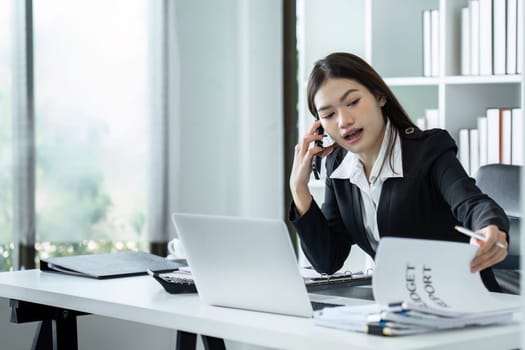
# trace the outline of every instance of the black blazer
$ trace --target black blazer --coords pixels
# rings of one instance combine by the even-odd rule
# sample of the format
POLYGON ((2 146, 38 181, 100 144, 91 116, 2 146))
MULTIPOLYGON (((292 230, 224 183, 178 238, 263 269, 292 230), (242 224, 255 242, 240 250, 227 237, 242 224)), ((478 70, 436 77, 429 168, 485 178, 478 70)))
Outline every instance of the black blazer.
MULTIPOLYGON (((470 238, 457 232, 454 228, 457 224, 476 230, 491 224, 497 225, 501 231, 508 232, 509 222, 502 208, 476 187, 474 180, 467 175, 456 156, 457 147, 454 141, 446 131, 437 129, 422 132, 409 128, 399 134, 401 141, 403 169, 403 178, 389 178, 384 182, 377 211, 377 220, 380 237, 389 236, 467 242, 470 238)), ((352 245, 356 244, 372 257, 376 254, 368 240, 363 222, 360 189, 347 179, 330 179, 329 176, 341 162, 347 152, 338 147, 328 157, 326 162, 327 176, 324 202, 321 210, 314 200, 308 211, 299 218, 292 202, 289 217, 300 237, 303 250, 316 270, 330 274, 341 268, 349 253, 352 245)), ((483 281, 489 290, 500 291, 491 269, 487 269, 481 272, 483 281)))

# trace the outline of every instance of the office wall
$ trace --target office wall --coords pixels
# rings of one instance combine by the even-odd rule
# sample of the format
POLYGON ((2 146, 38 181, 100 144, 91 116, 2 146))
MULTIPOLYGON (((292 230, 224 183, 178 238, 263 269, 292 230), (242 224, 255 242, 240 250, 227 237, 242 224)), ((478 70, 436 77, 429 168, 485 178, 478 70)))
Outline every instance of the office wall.
POLYGON ((180 88, 178 112, 180 131, 179 177, 177 190, 176 209, 183 212, 189 212, 270 217, 283 217, 283 178, 282 125, 281 2, 277 0, 266 1, 230 0, 215 1, 207 0, 189 1, 178 1, 176 7, 176 21, 180 62, 178 69, 180 73, 178 84, 180 88))

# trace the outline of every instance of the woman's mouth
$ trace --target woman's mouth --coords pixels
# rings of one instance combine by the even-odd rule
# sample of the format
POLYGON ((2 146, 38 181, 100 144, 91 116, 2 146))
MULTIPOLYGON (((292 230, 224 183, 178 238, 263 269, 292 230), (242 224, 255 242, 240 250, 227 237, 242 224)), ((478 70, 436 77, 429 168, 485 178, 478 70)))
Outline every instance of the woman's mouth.
POLYGON ((360 129, 356 129, 352 130, 349 132, 344 134, 343 137, 347 142, 351 144, 356 142, 362 137, 363 133, 363 129, 362 128, 360 129))

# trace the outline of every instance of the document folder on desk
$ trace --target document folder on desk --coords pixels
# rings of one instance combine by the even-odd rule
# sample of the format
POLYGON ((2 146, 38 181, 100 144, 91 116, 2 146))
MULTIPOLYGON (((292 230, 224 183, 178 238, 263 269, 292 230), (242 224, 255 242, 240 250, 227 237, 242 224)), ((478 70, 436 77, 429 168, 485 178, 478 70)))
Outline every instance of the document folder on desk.
POLYGON ((100 254, 81 255, 51 258, 41 260, 40 265, 41 271, 47 271, 100 279, 134 276, 139 275, 146 275, 148 270, 156 272, 166 272, 175 270, 181 266, 180 264, 152 254, 138 251, 124 252, 100 254))

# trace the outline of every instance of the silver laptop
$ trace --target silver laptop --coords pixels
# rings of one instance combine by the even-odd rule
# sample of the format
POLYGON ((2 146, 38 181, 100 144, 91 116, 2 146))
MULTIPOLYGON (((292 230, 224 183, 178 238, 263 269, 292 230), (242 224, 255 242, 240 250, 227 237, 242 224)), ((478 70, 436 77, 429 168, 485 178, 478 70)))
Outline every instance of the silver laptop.
POLYGON ((300 274, 295 255, 285 223, 279 220, 185 214, 174 213, 172 219, 185 250, 188 263, 201 299, 205 304, 305 317, 312 317, 313 311, 303 279, 300 274))

